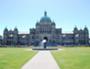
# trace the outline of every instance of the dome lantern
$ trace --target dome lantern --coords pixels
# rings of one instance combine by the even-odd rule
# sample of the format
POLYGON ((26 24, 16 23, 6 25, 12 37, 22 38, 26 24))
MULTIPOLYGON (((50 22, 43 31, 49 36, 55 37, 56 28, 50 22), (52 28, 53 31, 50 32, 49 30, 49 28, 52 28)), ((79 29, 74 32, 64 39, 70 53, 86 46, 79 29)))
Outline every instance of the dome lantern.
POLYGON ((48 23, 52 22, 51 21, 51 19, 47 16, 47 12, 45 10, 44 15, 40 20, 41 23, 47 22, 48 23))
POLYGON ((47 12, 45 10, 44 15, 45 16, 47 16, 47 12))

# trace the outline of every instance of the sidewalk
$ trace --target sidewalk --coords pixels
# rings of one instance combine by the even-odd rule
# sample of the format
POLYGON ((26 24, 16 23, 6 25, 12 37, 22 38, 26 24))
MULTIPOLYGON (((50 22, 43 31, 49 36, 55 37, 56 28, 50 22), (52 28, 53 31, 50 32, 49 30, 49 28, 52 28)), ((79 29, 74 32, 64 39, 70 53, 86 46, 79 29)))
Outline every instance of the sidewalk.
POLYGON ((21 69, 60 69, 57 64, 50 52, 51 51, 39 51, 35 56, 24 65, 21 69))

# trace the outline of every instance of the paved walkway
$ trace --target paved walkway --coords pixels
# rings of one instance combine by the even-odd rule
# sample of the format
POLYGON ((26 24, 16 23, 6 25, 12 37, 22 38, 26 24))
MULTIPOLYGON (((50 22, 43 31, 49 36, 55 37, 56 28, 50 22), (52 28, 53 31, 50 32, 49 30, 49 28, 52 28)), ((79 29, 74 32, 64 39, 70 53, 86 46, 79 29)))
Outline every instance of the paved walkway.
POLYGON ((24 65, 21 69, 60 69, 57 64, 50 52, 51 51, 39 51, 35 56, 24 65))

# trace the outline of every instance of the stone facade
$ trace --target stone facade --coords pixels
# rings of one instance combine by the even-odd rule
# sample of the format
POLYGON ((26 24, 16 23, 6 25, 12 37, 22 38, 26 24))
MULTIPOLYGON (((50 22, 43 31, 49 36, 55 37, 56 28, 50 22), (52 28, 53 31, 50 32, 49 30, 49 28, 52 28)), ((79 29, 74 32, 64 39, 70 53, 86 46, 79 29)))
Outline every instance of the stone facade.
POLYGON ((79 31, 77 27, 74 28, 73 33, 62 33, 62 28, 56 28, 56 26, 55 22, 54 22, 47 16, 47 12, 44 12, 44 16, 40 19, 40 21, 36 23, 36 28, 34 28, 30 29, 30 33, 26 34, 19 34, 18 29, 16 28, 13 30, 8 30, 6 27, 3 34, 3 44, 8 45, 31 45, 35 44, 33 45, 38 45, 42 40, 45 36, 48 40, 48 44, 53 45, 57 44, 58 45, 88 45, 89 43, 89 33, 87 27, 86 27, 82 30, 81 28, 79 31))

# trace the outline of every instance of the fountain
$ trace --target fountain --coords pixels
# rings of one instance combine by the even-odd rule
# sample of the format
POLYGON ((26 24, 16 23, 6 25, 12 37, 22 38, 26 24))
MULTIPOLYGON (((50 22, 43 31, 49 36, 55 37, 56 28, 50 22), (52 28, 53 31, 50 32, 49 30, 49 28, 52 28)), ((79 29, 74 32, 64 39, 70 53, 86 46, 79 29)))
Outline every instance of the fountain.
POLYGON ((45 50, 47 48, 46 43, 47 45, 47 40, 45 39, 43 39, 41 43, 45 50))
POLYGON ((55 47, 47 47, 48 39, 47 37, 44 37, 42 41, 40 41, 39 46, 38 46, 34 48, 31 49, 35 50, 57 50, 59 48, 55 47))

